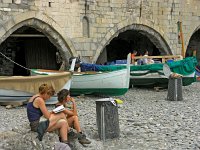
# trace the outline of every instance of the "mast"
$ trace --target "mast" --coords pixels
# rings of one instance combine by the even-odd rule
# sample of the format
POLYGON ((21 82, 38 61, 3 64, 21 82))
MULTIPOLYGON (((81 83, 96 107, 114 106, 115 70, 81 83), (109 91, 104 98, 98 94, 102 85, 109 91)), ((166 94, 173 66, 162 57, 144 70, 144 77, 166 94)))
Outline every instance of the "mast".
POLYGON ((177 24, 178 24, 178 28, 180 31, 179 35, 181 44, 182 44, 182 49, 181 54, 183 58, 185 58, 185 54, 184 41, 182 29, 182 22, 178 21, 177 24))

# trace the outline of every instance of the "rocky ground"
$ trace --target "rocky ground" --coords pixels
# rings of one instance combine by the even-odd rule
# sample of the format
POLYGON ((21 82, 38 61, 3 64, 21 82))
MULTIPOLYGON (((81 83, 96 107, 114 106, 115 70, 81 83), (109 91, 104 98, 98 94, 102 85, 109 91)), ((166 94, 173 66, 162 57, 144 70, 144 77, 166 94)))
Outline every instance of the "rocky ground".
MULTIPOLYGON (((95 100, 101 97, 88 96, 82 97, 75 97, 76 99, 79 111, 79 115, 82 128, 84 132, 92 142, 89 146, 84 147, 76 141, 73 142, 75 149, 80 150, 131 150, 183 150, 187 149, 192 150, 200 149, 200 101, 199 97, 200 85, 200 81, 191 85, 183 88, 183 93, 184 101, 166 101, 167 94, 167 90, 162 90, 158 92, 152 89, 131 88, 124 96, 116 97, 124 101, 124 103, 118 106, 120 130, 120 137, 112 140, 107 140, 103 143, 100 139, 99 141, 96 123, 96 107, 95 100)), ((55 143, 58 142, 58 136, 54 133, 46 133, 42 142, 37 141, 36 134, 30 131, 26 114, 26 105, 10 109, 6 109, 4 106, 0 106, 0 149, 30 150, 31 149, 53 149, 55 143)), ((53 110, 53 106, 48 106, 49 110, 53 110)))

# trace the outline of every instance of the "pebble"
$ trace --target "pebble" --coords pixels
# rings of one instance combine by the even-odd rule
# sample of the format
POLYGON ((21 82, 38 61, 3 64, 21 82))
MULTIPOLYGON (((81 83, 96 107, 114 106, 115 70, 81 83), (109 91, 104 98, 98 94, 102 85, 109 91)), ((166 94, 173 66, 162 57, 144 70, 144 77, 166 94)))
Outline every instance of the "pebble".
MULTIPOLYGON (((115 139, 108 139, 104 142, 99 139, 98 134, 98 130, 96 122, 96 107, 95 100, 100 99, 100 96, 84 96, 74 97, 77 103, 78 111, 82 130, 92 142, 89 146, 84 147, 75 140, 76 149, 79 150, 122 150, 142 150, 146 149, 151 150, 169 150, 200 149, 200 107, 199 96, 200 82, 197 82, 183 88, 183 101, 166 101, 167 93, 167 89, 157 92, 153 89, 145 89, 133 87, 123 96, 114 97, 123 100, 123 103, 118 106, 120 133, 120 137, 115 139)), ((46 133, 42 142, 37 142, 36 134, 31 132, 29 128, 29 123, 26 114, 26 106, 25 105, 7 109, 3 106, 0 106, 0 141, 1 139, 0 149, 37 149, 53 149, 54 146, 58 139, 57 135, 53 133, 46 133)), ((48 105, 48 109, 51 110, 55 107, 48 105)))

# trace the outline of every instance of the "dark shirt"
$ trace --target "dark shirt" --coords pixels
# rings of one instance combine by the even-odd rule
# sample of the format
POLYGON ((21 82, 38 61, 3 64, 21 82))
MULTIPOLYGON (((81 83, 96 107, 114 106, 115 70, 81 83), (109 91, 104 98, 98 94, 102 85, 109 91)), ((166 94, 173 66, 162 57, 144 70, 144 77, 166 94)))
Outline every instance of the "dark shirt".
POLYGON ((35 108, 33 104, 34 100, 38 97, 35 97, 31 103, 30 101, 27 105, 27 114, 29 122, 32 122, 40 119, 40 118, 43 114, 40 109, 41 108, 35 108))

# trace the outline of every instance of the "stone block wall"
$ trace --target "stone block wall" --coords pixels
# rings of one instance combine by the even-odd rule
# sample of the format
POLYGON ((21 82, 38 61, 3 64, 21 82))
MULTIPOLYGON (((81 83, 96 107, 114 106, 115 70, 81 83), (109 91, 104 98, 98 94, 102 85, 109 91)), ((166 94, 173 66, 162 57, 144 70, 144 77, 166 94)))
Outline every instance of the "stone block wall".
MULTIPOLYGON (((105 46, 123 29, 131 30, 131 25, 135 24, 139 24, 154 30, 149 30, 152 37, 155 35, 159 35, 163 38, 156 39, 162 43, 169 45, 169 50, 167 47, 163 47, 169 53, 176 55, 181 53, 181 46, 178 42, 177 22, 181 21, 183 25, 184 45, 187 46, 192 35, 199 26, 200 24, 200 0, 164 0, 161 2, 158 0, 140 0, 142 1, 134 0, 91 0, 85 3, 85 0, 0 0, 0 37, 4 37, 5 33, 11 32, 12 26, 16 22, 24 20, 29 18, 30 13, 35 14, 33 18, 41 20, 48 20, 46 23, 55 28, 57 33, 61 35, 71 51, 75 55, 80 55, 91 62, 96 60, 105 46), (85 15, 88 19, 89 25, 89 37, 83 37, 83 24, 82 22, 85 15), (11 22, 13 24, 7 24, 11 22)), ((161 43, 160 47, 158 44, 158 48, 162 47, 161 43)))
POLYGON ((13 75, 13 73, 14 63, 13 63, 6 58, 8 58, 12 60, 16 59, 15 58, 15 51, 13 51, 9 48, 6 48, 3 46, 0 47, 0 52, 1 52, 7 57, 5 57, 1 55, 0 56, 0 74, 1 76, 5 76, 9 75, 7 76, 13 75))

